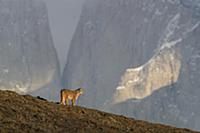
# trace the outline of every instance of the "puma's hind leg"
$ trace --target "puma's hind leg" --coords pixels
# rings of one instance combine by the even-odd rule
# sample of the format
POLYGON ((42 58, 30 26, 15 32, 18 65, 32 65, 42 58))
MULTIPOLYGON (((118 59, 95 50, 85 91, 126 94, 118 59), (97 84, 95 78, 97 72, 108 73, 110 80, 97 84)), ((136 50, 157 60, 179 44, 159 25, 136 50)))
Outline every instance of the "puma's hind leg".
POLYGON ((65 105, 65 98, 64 93, 61 89, 60 94, 60 104, 65 105))

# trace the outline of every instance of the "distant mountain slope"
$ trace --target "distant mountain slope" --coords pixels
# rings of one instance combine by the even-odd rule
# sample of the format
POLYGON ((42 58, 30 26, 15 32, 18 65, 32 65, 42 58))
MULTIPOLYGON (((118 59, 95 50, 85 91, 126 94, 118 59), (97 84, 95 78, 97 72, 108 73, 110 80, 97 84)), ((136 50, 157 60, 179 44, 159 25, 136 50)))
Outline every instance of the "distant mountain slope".
POLYGON ((186 129, 180 129, 162 125, 158 124, 153 124, 142 121, 137 121, 133 119, 127 118, 123 116, 120 116, 99 111, 75 106, 77 107, 69 107, 62 105, 60 105, 30 96, 26 95, 22 96, 10 91, 0 91, 0 133, 13 132, 23 132, 36 133, 34 132, 41 133, 69 133, 79 132, 88 133, 100 132, 98 133, 107 132, 119 132, 124 133, 128 132, 141 133, 196 133, 186 129))
POLYGON ((34 92, 44 87, 46 92, 43 93, 44 90, 40 90, 41 95, 47 98, 51 99, 55 99, 55 95, 58 84, 60 75, 59 70, 59 65, 51 34, 49 26, 47 9, 43 0, 0 0, 0 17, 1 15, 0 24, 0 90, 10 90, 15 91, 21 93, 33 93, 39 95, 39 92, 34 92))

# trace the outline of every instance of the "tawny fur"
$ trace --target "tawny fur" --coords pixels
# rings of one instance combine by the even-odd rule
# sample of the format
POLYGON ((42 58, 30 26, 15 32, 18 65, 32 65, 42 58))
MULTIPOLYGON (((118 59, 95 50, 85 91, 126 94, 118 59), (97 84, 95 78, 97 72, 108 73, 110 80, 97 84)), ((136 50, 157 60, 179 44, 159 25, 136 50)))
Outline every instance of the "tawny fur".
POLYGON ((83 89, 81 88, 75 90, 63 89, 60 91, 60 104, 67 105, 68 105, 68 100, 71 100, 72 104, 72 106, 75 106, 76 102, 76 101, 81 94, 83 94, 83 89))

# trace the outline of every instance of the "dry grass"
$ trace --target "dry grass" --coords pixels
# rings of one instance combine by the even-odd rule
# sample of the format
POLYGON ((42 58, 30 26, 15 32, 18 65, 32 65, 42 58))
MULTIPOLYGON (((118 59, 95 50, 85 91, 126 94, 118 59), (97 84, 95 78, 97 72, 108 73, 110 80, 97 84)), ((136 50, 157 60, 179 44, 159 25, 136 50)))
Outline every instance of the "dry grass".
POLYGON ((97 132, 102 133, 119 132, 124 133, 128 132, 139 133, 192 133, 192 131, 185 129, 180 129, 162 125, 158 124, 153 124, 142 121, 137 121, 133 119, 127 118, 123 116, 120 116, 99 111, 76 106, 77 107, 69 107, 50 102, 43 100, 30 96, 22 96, 10 91, 0 91, 0 133, 8 133, 8 132, 12 133, 17 132, 22 133, 36 133, 34 132, 41 133, 63 133, 67 132, 72 133, 76 132, 79 133, 93 133, 97 132))

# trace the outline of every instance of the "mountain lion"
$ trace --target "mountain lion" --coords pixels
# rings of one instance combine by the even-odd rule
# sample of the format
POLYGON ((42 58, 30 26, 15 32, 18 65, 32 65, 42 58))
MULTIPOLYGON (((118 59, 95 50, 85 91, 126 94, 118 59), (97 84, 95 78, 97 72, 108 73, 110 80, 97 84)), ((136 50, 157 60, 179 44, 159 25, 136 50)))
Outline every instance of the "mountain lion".
POLYGON ((83 94, 83 88, 78 88, 80 89, 72 90, 66 89, 62 89, 60 92, 60 104, 67 105, 68 105, 68 99, 71 100, 72 104, 72 106, 74 106, 76 102, 76 101, 81 94, 83 94))

